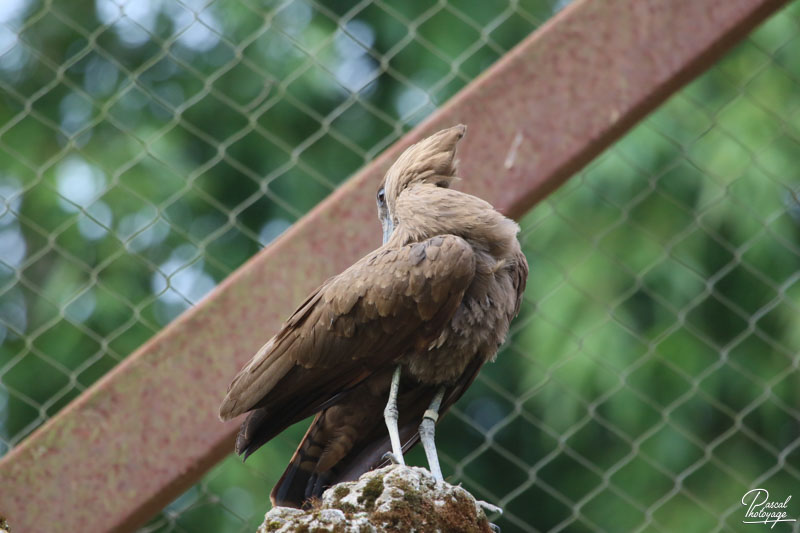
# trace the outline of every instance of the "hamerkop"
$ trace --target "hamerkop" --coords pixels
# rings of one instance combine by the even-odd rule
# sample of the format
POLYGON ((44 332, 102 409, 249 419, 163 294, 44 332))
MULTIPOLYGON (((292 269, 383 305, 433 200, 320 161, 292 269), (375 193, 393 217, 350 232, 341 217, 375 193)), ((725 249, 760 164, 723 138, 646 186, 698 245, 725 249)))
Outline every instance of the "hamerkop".
POLYGON ((432 474, 443 479, 434 443, 434 428, 439 416, 461 397, 486 361, 492 360, 507 334, 511 320, 518 313, 529 268, 517 240, 519 226, 479 198, 449 188, 456 174, 455 150, 467 127, 460 125, 439 132, 408 148, 389 170, 377 193, 378 212, 383 229, 383 245, 316 289, 232 381, 219 412, 223 421, 249 411, 236 440, 236 452, 246 457, 289 426, 313 414, 317 414, 271 496, 273 505, 299 507, 333 484, 354 478, 389 461, 404 464, 403 453, 421 439, 432 474))

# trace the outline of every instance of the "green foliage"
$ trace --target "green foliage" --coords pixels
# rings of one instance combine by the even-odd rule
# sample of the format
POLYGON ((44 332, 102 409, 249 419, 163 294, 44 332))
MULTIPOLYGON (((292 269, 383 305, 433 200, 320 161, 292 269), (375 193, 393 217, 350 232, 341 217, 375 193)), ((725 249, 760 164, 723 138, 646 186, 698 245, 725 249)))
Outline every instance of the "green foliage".
MULTIPOLYGON (((410 127, 423 119, 553 13, 549 1, 525 0, 516 7, 490 2, 281 2, 217 1, 193 15, 204 3, 130 2, 123 17, 112 0, 53 2, 13 0, 0 33, 0 411, 1 455, 208 291, 410 127)), ((738 528, 741 496, 755 482, 784 499, 797 485, 798 402, 800 207, 797 170, 800 165, 800 4, 795 3, 762 26, 719 63, 675 96, 522 220, 522 240, 532 269, 524 308, 503 351, 439 428, 444 470, 479 497, 504 506, 508 513, 497 520, 504 532, 569 524, 567 530, 632 531, 650 520, 666 531, 706 531, 722 524, 738 528)), ((151 522, 149 531, 252 530, 263 518, 268 495, 305 428, 300 423, 243 464, 231 456, 151 522)), ((424 456, 415 449, 408 461, 424 465, 424 456)))

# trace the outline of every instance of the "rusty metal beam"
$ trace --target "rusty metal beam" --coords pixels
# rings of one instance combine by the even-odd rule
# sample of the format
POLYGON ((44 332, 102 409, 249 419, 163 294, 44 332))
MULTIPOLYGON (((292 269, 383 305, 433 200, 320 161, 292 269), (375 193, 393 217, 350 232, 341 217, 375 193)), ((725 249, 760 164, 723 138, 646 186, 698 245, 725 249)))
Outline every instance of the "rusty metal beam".
POLYGON ((462 189, 483 197, 513 216, 521 216, 687 81, 698 74, 772 12, 787 3, 783 0, 585 0, 574 3, 511 51, 430 118, 342 186, 274 243, 226 279, 208 298, 176 320, 0 461, 0 508, 15 530, 35 532, 72 530, 84 532, 129 531, 144 522, 230 451, 236 423, 223 425, 215 417, 219 402, 233 374, 274 331, 298 302, 323 279, 338 272, 381 242, 372 197, 380 177, 402 149, 434 130, 460 122, 470 125, 460 148, 462 189))

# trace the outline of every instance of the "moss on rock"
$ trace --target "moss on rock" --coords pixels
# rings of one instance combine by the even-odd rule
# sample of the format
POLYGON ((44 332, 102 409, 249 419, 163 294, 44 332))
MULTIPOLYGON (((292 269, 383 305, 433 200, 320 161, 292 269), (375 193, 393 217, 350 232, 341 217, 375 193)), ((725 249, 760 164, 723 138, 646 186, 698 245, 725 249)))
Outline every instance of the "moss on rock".
POLYGON ((340 484, 326 491, 318 502, 308 511, 275 507, 268 514, 258 533, 277 531, 281 533, 296 532, 318 533, 322 531, 340 533, 360 533, 449 531, 490 533, 491 529, 484 513, 475 500, 465 489, 442 482, 437 482, 426 469, 393 465, 382 469, 366 473, 359 480, 340 484))

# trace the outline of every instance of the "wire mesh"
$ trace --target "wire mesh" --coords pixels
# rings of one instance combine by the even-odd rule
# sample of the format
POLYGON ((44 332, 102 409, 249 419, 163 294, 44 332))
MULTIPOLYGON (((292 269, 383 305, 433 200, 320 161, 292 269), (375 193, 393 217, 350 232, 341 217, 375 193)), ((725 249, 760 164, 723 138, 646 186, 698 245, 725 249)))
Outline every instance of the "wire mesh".
MULTIPOLYGON (((90 4, 8 0, 0 6, 0 397, 0 454, 5 453, 327 195, 338 183, 416 124, 566 3, 541 0, 500 3, 363 1, 359 2, 147 1, 98 0, 90 4)), ((532 268, 523 309, 507 345, 442 424, 438 436, 446 477, 506 510, 496 521, 506 531, 741 531, 743 527, 742 495, 760 486, 782 502, 800 479, 800 383, 798 379, 800 244, 800 90, 800 1, 776 15, 694 83, 681 91, 522 220, 521 240, 532 268)), ((267 496, 304 430, 295 426, 243 464, 231 456, 153 519, 142 531, 253 530, 263 519, 267 496)), ((417 449, 409 462, 426 464, 417 449)))

